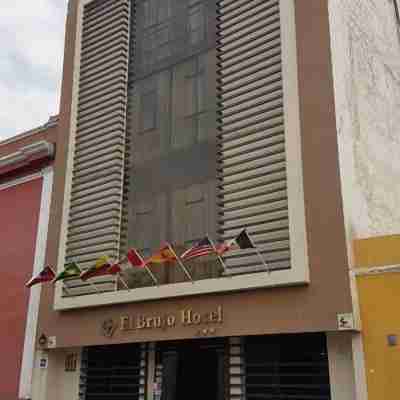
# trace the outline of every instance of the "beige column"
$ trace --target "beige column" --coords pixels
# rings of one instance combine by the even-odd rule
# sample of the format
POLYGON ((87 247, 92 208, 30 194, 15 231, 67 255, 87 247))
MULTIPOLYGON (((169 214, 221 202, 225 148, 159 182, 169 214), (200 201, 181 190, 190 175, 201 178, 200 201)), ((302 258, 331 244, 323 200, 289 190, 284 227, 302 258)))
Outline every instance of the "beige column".
POLYGON ((148 352, 147 363, 148 361, 147 370, 147 399, 149 400, 153 400, 154 396, 154 392, 155 372, 156 344, 154 343, 149 343, 148 346, 148 352))
POLYGON ((329 367, 331 390, 331 400, 367 400, 366 383, 365 379, 364 360, 361 342, 361 334, 353 332, 332 332, 327 334, 327 342, 329 363, 329 367))
POLYGON ((81 349, 55 349, 53 350, 38 350, 35 356, 32 387, 32 400, 79 400, 79 388, 81 357, 81 349), (66 370, 66 363, 67 357, 76 356, 76 368, 71 371, 66 370))

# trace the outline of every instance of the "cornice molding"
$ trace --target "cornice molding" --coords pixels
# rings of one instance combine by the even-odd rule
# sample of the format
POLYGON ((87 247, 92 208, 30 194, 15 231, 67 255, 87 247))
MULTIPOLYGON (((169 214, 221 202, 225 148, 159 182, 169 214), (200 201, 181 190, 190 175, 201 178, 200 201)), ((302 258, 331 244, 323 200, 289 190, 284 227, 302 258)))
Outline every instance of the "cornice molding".
POLYGON ((0 176, 13 170, 19 168, 24 167, 35 161, 47 158, 53 158, 55 151, 55 147, 52 143, 42 140, 22 147, 16 152, 7 155, 0 158, 0 176))
POLYGON ((44 124, 38 127, 32 129, 28 131, 18 134, 0 142, 0 146, 6 145, 12 143, 14 143, 18 141, 26 138, 43 132, 58 125, 59 118, 58 114, 54 116, 50 116, 49 120, 44 124))

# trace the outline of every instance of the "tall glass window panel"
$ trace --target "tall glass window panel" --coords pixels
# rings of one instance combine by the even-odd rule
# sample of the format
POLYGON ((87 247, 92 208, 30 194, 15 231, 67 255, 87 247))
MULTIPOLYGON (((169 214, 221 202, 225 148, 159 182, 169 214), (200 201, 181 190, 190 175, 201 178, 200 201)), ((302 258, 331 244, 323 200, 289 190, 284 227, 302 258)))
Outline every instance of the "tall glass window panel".
POLYGON ((141 120, 141 125, 140 123, 141 132, 152 130, 156 128, 157 114, 157 90, 153 90, 148 92, 144 92, 141 97, 141 114, 140 112, 141 120))
POLYGON ((200 43, 205 39, 205 17, 204 8, 203 4, 199 3, 194 3, 196 4, 190 7, 188 13, 189 13, 188 20, 188 29, 189 37, 191 45, 195 46, 200 43))
MULTIPOLYGON (((215 240, 217 227, 216 210, 216 63, 215 45, 216 3, 211 0, 136 0, 136 24, 131 34, 136 47, 132 55, 130 68, 131 88, 129 103, 130 107, 131 160, 129 202, 128 246, 136 246, 146 253, 154 251, 165 241, 171 242, 179 252, 208 233, 215 240), (140 205, 152 199, 159 199, 159 205, 152 208, 158 211, 151 215, 140 205)), ((165 269, 168 273, 165 278, 169 283, 188 279, 173 265, 165 269)), ((205 261, 206 268, 196 265, 195 271, 202 271, 201 277, 213 276, 219 271, 211 261, 205 261)))

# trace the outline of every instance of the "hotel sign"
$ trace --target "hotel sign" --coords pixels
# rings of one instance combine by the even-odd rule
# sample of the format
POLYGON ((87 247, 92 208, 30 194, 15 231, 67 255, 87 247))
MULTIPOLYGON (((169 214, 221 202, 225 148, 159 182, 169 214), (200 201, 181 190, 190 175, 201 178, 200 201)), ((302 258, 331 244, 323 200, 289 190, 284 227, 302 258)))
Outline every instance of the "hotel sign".
POLYGON ((187 327, 205 324, 219 324, 223 323, 223 310, 221 305, 212 310, 204 313, 197 312, 190 308, 181 310, 180 312, 163 315, 125 315, 120 317, 120 325, 119 327, 121 331, 132 331, 148 329, 160 329, 164 330, 180 326, 187 327))
POLYGON ((103 322, 101 329, 104 336, 111 338, 117 330, 121 332, 127 332, 149 330, 166 330, 181 327, 194 327, 201 328, 196 332, 200 335, 214 334, 216 330, 215 326, 224 323, 224 318, 223 307, 219 305, 214 309, 204 312, 198 312, 192 308, 183 309, 178 312, 174 313, 151 315, 140 314, 136 315, 124 315, 120 316, 119 321, 108 319, 103 322))

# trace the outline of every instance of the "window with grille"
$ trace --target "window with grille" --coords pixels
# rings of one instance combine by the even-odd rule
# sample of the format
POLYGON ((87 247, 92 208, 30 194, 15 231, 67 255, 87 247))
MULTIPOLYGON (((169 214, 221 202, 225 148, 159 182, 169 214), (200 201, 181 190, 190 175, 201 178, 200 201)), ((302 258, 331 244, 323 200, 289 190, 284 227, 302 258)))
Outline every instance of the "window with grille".
POLYGON ((140 345, 132 344, 126 345, 100 346, 89 347, 85 349, 82 359, 80 391, 80 400, 124 400, 129 398, 131 400, 140 400, 144 399, 145 387, 145 352, 143 352, 140 345))
POLYGON ((291 335, 275 335, 246 338, 245 347, 246 392, 247 400, 259 400, 263 399, 284 400, 292 399, 297 400, 330 400, 329 366, 325 334, 295 334, 291 335))

